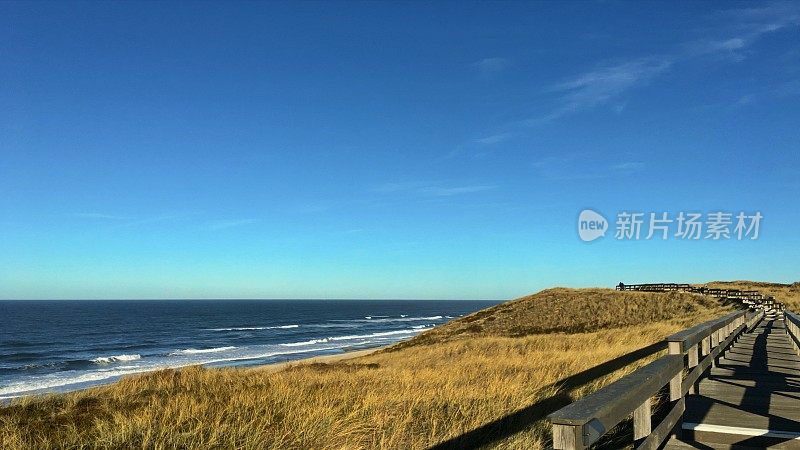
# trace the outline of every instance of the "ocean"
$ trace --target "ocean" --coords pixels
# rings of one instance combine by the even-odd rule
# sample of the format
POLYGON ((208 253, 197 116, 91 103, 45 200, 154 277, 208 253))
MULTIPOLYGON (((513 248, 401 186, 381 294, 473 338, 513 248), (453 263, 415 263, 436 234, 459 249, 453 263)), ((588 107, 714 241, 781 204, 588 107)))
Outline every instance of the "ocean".
POLYGON ((61 301, 0 301, 0 400, 47 392, 63 392, 111 382, 124 375, 197 364, 208 366, 257 365, 380 346, 400 341, 455 318, 498 303, 491 301, 291 300, 65 300, 61 301))

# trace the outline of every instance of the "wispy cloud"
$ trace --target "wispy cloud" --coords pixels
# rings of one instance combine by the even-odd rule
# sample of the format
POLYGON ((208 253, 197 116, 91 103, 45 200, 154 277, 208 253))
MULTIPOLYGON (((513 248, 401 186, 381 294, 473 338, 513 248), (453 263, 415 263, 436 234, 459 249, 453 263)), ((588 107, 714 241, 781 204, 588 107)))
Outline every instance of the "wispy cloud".
POLYGON ((123 220, 127 219, 127 217, 116 215, 103 213, 91 212, 82 212, 78 213, 71 214, 75 217, 87 219, 112 220, 123 220))
POLYGON ((701 56, 709 56, 726 57, 738 62, 747 58, 746 52, 747 48, 764 35, 784 29, 788 27, 800 25, 800 6, 796 3, 768 3, 761 7, 730 10, 722 13, 722 18, 734 28, 727 37, 695 40, 684 44, 683 49, 684 56, 690 57, 701 56))
POLYGON ((380 193, 388 193, 405 192, 414 191, 425 187, 430 184, 422 182, 414 181, 410 181, 408 182, 392 182, 384 183, 372 189, 374 191, 380 193))
POLYGON ((757 34, 775 31, 782 28, 793 25, 800 25, 800 6, 797 2, 785 1, 779 2, 765 2, 756 7, 734 9, 724 12, 723 15, 732 19, 738 28, 743 31, 750 34, 757 34))
POLYGON ((297 204, 291 208, 290 212, 296 214, 315 214, 324 213, 328 211, 332 210, 343 205, 333 202, 320 201, 316 202, 312 202, 297 204))
POLYGON ((589 155, 575 153, 573 154, 546 157, 534 162, 533 166, 539 176, 549 180, 565 181, 570 180, 588 180, 631 175, 645 169, 645 163, 637 161, 622 161, 613 163, 599 162, 595 159, 587 159, 589 155))
POLYGON ((747 58, 747 51, 757 40, 770 33, 800 24, 800 3, 771 3, 759 8, 730 10, 723 13, 726 19, 726 29, 721 37, 698 39, 679 43, 676 48, 659 55, 653 55, 604 63, 586 72, 557 83, 544 90, 544 95, 553 95, 556 105, 549 112, 521 121, 522 126, 532 126, 542 124, 568 115, 608 105, 619 114, 624 106, 624 98, 630 91, 647 84, 682 62, 702 58, 716 60, 721 58, 739 62, 747 58))
POLYGON ((220 230, 248 225, 253 224, 259 221, 255 219, 236 219, 234 220, 223 220, 213 221, 208 224, 208 228, 212 230, 220 230))
POLYGON ((609 64, 598 67, 591 71, 559 83, 550 88, 549 92, 556 93, 559 97, 557 107, 545 116, 529 121, 530 124, 552 120, 576 112, 593 108, 610 102, 617 99, 623 94, 633 88, 646 84, 656 76, 668 69, 673 63, 673 58, 666 56, 649 57, 613 64, 609 64))
POLYGON ((170 221, 180 219, 186 217, 186 214, 170 213, 156 216, 146 217, 130 221, 124 224, 119 225, 119 227, 132 227, 170 221))
POLYGON ((620 173, 633 173, 641 170, 645 167, 645 163, 637 161, 627 161, 614 164, 610 166, 611 170, 620 173))
POLYGON ((509 62, 507 59, 499 57, 491 57, 489 58, 484 58, 473 63, 470 65, 483 77, 490 77, 505 70, 509 66, 509 62))
POLYGON ((393 193, 401 193, 432 197, 446 197, 465 194, 484 192, 489 190, 496 189, 497 185, 471 185, 449 186, 436 183, 412 182, 402 182, 400 183, 386 183, 373 189, 374 192, 384 193, 388 194, 393 193))
POLYGON ((499 133, 486 136, 481 138, 475 139, 476 143, 484 145, 494 145, 506 141, 512 137, 512 133, 508 132, 499 133))
POLYGON ((472 186, 439 187, 427 187, 419 190, 420 193, 427 195, 439 197, 445 197, 464 194, 482 192, 498 188, 494 185, 476 185, 472 186))

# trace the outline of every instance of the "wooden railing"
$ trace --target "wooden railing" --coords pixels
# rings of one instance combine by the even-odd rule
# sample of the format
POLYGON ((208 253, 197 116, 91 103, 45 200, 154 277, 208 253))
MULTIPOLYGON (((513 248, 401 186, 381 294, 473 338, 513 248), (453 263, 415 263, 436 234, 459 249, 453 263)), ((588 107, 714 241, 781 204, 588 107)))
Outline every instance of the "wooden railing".
POLYGON ((664 283, 636 284, 628 284, 620 283, 616 286, 616 290, 625 291, 666 292, 670 291, 687 292, 713 296, 719 298, 723 298, 739 300, 749 306, 754 304, 772 308, 780 309, 781 305, 775 301, 773 297, 766 296, 755 290, 724 289, 714 288, 708 288, 704 286, 695 286, 688 284, 664 283))
POLYGON ((615 426, 633 415, 633 431, 636 448, 657 449, 680 422, 685 408, 685 394, 694 392, 696 383, 702 375, 744 330, 751 330, 764 315, 764 310, 750 312, 740 311, 701 324, 670 336, 666 339, 669 353, 630 374, 571 404, 548 416, 552 424, 554 449, 585 449, 594 443, 615 426), (669 384, 669 411, 655 428, 652 427, 652 398, 669 384))
POLYGON ((800 316, 788 310, 784 310, 784 322, 787 332, 794 347, 796 353, 800 354, 800 316))

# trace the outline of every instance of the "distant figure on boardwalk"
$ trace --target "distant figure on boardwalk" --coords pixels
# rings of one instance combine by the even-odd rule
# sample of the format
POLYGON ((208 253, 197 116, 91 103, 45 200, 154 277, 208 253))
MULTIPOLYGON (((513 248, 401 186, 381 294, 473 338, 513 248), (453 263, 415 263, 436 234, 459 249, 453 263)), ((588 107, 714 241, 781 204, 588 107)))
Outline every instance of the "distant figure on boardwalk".
POLYGON ((617 290, 623 291, 625 287, 624 283, 620 282, 617 286, 617 290))

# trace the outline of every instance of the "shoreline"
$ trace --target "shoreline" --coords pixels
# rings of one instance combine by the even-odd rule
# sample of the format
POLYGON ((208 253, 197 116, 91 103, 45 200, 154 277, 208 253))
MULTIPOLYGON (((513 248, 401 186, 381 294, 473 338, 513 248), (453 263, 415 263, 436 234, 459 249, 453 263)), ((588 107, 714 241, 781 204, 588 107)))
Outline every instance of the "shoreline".
POLYGON ((344 350, 342 353, 318 355, 284 361, 243 366, 239 365, 212 365, 198 364, 174 367, 165 367, 153 370, 118 376, 105 382, 95 383, 91 382, 74 384, 75 389, 57 390, 44 390, 40 392, 33 392, 13 397, 0 398, 0 408, 7 407, 13 402, 18 400, 40 396, 68 394, 112 385, 124 378, 140 376, 163 370, 179 370, 189 367, 199 366, 209 369, 236 369, 244 371, 257 371, 278 372, 285 369, 306 364, 323 363, 330 363, 353 359, 371 354, 395 344, 395 343, 363 349, 344 350))
MULTIPOLYGON (((338 362, 346 360, 353 359, 368 355, 389 347, 393 344, 364 349, 352 350, 337 354, 311 356, 306 358, 302 358, 294 360, 271 363, 242 368, 242 370, 262 371, 277 372, 287 368, 309 364, 320 363, 327 363, 338 362)), ((230 368, 225 366, 213 367, 215 369, 230 368)))

